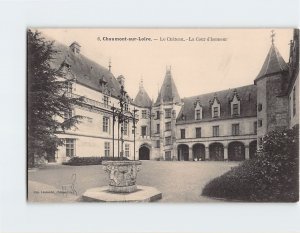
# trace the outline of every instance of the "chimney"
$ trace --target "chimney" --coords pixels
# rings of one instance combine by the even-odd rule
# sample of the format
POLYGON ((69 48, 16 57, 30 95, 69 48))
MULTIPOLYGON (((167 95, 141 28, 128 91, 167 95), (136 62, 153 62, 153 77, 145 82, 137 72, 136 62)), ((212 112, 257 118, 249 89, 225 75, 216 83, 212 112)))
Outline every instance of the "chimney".
POLYGON ((120 85, 124 87, 125 83, 125 79, 123 75, 121 75, 117 77, 117 81, 118 81, 120 85))
POLYGON ((78 42, 75 41, 69 46, 70 48, 73 52, 73 53, 78 54, 80 54, 80 49, 81 47, 78 42))

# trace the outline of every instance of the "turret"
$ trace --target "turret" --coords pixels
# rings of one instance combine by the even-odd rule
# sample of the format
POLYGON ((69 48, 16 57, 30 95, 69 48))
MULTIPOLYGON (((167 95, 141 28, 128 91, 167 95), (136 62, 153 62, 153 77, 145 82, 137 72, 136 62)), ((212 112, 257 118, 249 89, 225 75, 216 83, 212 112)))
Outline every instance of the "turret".
POLYGON ((274 34, 273 30, 271 35, 272 43, 266 58, 260 71, 258 75, 254 81, 254 84, 257 85, 257 125, 258 145, 260 144, 263 136, 267 133, 273 130, 278 129, 286 128, 288 125, 288 98, 283 95, 285 87, 288 77, 288 67, 286 63, 279 52, 274 43, 274 34))

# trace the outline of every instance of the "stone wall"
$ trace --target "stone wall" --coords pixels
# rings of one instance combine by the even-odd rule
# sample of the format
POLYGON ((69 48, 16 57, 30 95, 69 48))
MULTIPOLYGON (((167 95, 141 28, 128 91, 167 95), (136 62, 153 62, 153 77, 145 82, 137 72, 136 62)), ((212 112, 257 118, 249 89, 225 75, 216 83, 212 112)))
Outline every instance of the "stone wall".
POLYGON ((288 127, 288 97, 286 96, 282 96, 282 79, 283 79, 282 75, 275 75, 277 76, 272 76, 268 78, 267 79, 267 87, 266 91, 267 105, 267 132, 278 129, 283 129, 288 127))

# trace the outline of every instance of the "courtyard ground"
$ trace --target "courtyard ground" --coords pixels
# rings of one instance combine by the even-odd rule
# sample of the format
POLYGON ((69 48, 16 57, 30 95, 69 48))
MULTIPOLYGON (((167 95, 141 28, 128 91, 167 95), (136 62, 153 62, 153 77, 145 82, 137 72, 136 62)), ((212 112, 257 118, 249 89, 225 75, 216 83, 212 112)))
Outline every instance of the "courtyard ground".
MULTIPOLYGON (((202 190, 207 182, 221 175, 240 163, 234 162, 226 162, 208 161, 196 162, 188 161, 184 162, 166 161, 142 161, 142 168, 138 175, 137 184, 145 186, 152 186, 163 192, 163 198, 159 202, 190 202, 215 201, 201 195, 202 190)), ((40 202, 72 202, 77 200, 87 189, 107 185, 108 181, 102 165, 82 166, 70 166, 54 164, 48 164, 41 168, 28 171, 28 200, 40 202), (76 174, 75 189, 78 195, 60 193, 62 186, 72 183, 72 174, 76 174)))

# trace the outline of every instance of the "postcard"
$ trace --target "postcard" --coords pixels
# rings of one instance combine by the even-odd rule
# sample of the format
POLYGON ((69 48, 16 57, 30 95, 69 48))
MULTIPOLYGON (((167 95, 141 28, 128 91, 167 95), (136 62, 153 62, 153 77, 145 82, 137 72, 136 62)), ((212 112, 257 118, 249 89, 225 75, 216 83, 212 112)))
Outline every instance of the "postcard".
POLYGON ((238 29, 159 28, 27 28, 27 202, 172 202, 298 202, 299 196, 299 30, 291 28, 238 29))

